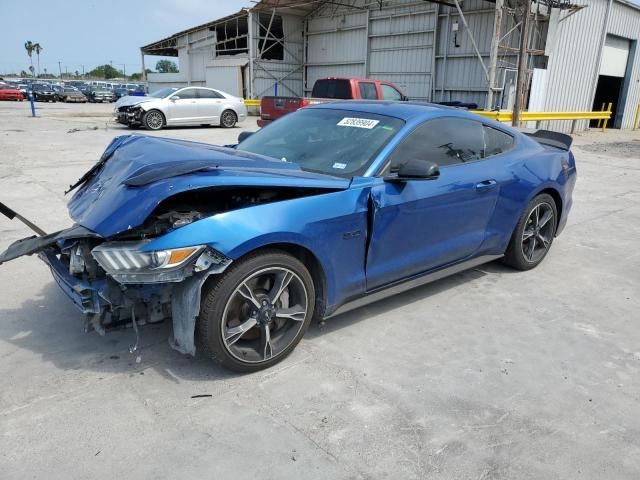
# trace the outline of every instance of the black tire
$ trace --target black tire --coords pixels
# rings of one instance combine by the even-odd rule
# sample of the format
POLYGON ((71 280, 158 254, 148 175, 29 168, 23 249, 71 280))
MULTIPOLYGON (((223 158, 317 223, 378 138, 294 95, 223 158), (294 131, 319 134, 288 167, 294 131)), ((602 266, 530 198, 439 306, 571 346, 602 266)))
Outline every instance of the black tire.
POLYGON ((166 121, 164 116, 161 111, 154 109, 147 112, 143 115, 142 122, 145 127, 150 130, 161 130, 165 125, 166 121))
POLYGON ((283 360, 297 345, 306 331, 314 315, 315 303, 315 290, 312 278, 306 267, 296 258, 280 250, 273 249, 253 253, 234 263, 218 278, 207 284, 203 290, 200 313, 196 327, 196 341, 198 353, 219 363, 226 368, 238 372, 252 372, 267 368, 283 360), (285 289, 276 288, 279 276, 274 272, 273 283, 262 284, 262 290, 249 286, 253 282, 261 282, 264 276, 267 282, 271 271, 293 273, 285 289), (263 307, 257 313, 249 297, 240 293, 243 286, 251 289, 250 297, 263 307), (248 324, 247 320, 253 320, 252 326, 231 337, 232 330, 248 324), (298 310, 298 319, 293 319, 294 313, 289 313, 290 318, 285 320, 278 316, 286 311, 298 310), (274 302, 269 306, 264 303, 276 289, 278 293, 274 302), (297 303, 292 307, 291 303, 296 302, 304 297, 305 308, 297 303), (286 307, 281 303, 285 291, 287 300, 286 307), (265 329, 268 339, 265 345, 265 329))
POLYGON ((222 112, 220 119, 220 126, 224 128, 232 128, 236 125, 237 121, 237 116, 235 112, 231 110, 226 110, 222 112))
POLYGON ((530 270, 540 264, 546 256, 551 247, 556 231, 558 219, 557 206, 553 197, 547 194, 540 194, 531 201, 521 216, 515 229, 503 259, 504 263, 518 270, 530 270))

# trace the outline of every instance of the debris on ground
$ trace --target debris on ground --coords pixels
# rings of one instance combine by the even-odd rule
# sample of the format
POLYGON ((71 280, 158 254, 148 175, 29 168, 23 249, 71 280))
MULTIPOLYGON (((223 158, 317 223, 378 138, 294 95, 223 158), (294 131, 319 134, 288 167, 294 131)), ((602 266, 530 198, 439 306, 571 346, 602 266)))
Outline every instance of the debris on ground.
POLYGON ((73 128, 68 130, 67 133, 73 133, 85 130, 97 130, 100 128, 97 126, 90 126, 92 127, 82 128, 73 128))

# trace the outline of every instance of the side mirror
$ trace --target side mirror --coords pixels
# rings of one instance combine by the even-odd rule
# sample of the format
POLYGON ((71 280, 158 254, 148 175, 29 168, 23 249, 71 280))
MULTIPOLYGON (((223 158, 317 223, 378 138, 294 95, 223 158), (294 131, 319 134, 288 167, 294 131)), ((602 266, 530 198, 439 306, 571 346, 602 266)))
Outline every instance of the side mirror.
POLYGON ((384 177, 384 180, 388 182, 402 182, 410 180, 432 180, 439 177, 439 166, 435 163, 428 161, 416 159, 411 159, 400 166, 396 173, 392 173, 384 177))
POLYGON ((240 143, 255 133, 256 132, 248 131, 244 131, 240 133, 238 137, 238 143, 240 143))
POLYGON ((402 95, 401 97, 401 101, 409 101, 409 97, 405 95, 402 95))
POLYGON ((175 95, 171 97, 170 98, 171 101, 175 101, 180 99, 180 96, 175 95))

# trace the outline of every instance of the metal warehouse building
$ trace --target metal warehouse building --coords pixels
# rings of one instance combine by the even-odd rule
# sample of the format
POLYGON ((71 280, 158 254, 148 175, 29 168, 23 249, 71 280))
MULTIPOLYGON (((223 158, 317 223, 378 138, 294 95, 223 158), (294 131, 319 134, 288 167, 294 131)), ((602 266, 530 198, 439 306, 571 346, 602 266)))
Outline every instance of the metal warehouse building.
MULTIPOLYGON (((461 101, 489 109, 511 109, 515 98, 515 83, 522 32, 523 0, 435 0, 262 0, 253 7, 229 16, 175 34, 141 48, 143 63, 145 55, 178 56, 180 74, 148 74, 150 88, 168 85, 208 85, 248 98, 260 98, 266 95, 300 96, 309 94, 316 79, 331 76, 354 76, 389 80, 397 85, 412 99, 441 102, 461 101)), ((532 4, 526 33, 528 104, 530 111, 577 111, 600 110, 603 103, 613 103, 612 127, 631 128, 640 99, 640 51, 636 48, 640 30, 640 7, 625 0, 540 0, 532 4)), ((567 122, 554 122, 551 128, 565 131, 571 127, 567 122)), ((587 121, 582 121, 577 128, 587 128, 587 121)))

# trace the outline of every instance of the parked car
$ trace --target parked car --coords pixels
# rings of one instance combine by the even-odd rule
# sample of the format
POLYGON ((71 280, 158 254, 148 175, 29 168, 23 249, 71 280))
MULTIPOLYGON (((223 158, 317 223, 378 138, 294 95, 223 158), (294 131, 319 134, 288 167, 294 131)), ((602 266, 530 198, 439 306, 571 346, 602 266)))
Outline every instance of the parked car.
MULTIPOLYGON (((37 252, 63 290, 99 330, 121 322, 156 321, 171 317, 173 324, 172 345, 181 352, 194 355, 197 350, 235 371, 253 371, 276 364, 294 349, 313 318, 320 319, 376 299, 500 258, 519 271, 539 266, 567 221, 577 174, 569 136, 540 130, 531 136, 463 110, 422 104, 354 101, 322 104, 299 110, 252 134, 243 131, 234 149, 138 134, 114 138, 100 159, 71 189, 77 189, 68 206, 75 225, 67 230, 17 241, 0 255, 0 263, 37 252)), ((0 203, 0 211, 13 219, 17 214, 0 203)))
POLYGON ((116 99, 120 99, 122 97, 129 95, 129 91, 124 87, 117 87, 113 89, 113 92, 116 97, 116 99))
POLYGON ((61 90, 57 92, 57 96, 58 100, 64 102, 83 103, 87 103, 87 97, 75 87, 65 86, 61 90))
POLYGON ((23 96, 23 97, 25 100, 28 96, 28 84, 24 83, 19 83, 17 86, 17 87, 21 92, 23 96))
POLYGON ((3 84, 5 85, 0 86, 0 100, 23 101, 24 97, 21 91, 17 87, 7 84, 3 84))
POLYGON ((143 126, 151 130, 159 130, 165 126, 186 125, 219 125, 226 128, 234 127, 236 123, 245 119, 247 115, 247 111, 244 100, 219 90, 202 87, 192 87, 178 88, 170 87, 156 91, 148 96, 140 97, 129 96, 121 98, 116 104, 115 116, 118 122, 131 127, 143 126))
POLYGON ((89 102, 98 103, 107 102, 111 103, 116 101, 116 97, 114 93, 110 90, 102 87, 93 87, 89 89, 86 95, 89 102))
POLYGON ((33 83, 29 91, 35 101, 56 102, 56 94, 51 85, 45 84, 33 83))
POLYGON ((318 79, 314 84, 311 98, 276 96, 266 96, 261 99, 260 106, 260 118, 257 123, 261 127, 287 114, 309 105, 316 104, 338 99, 343 100, 381 100, 396 101, 407 100, 407 98, 398 87, 389 82, 371 79, 349 78, 332 78, 318 79))

